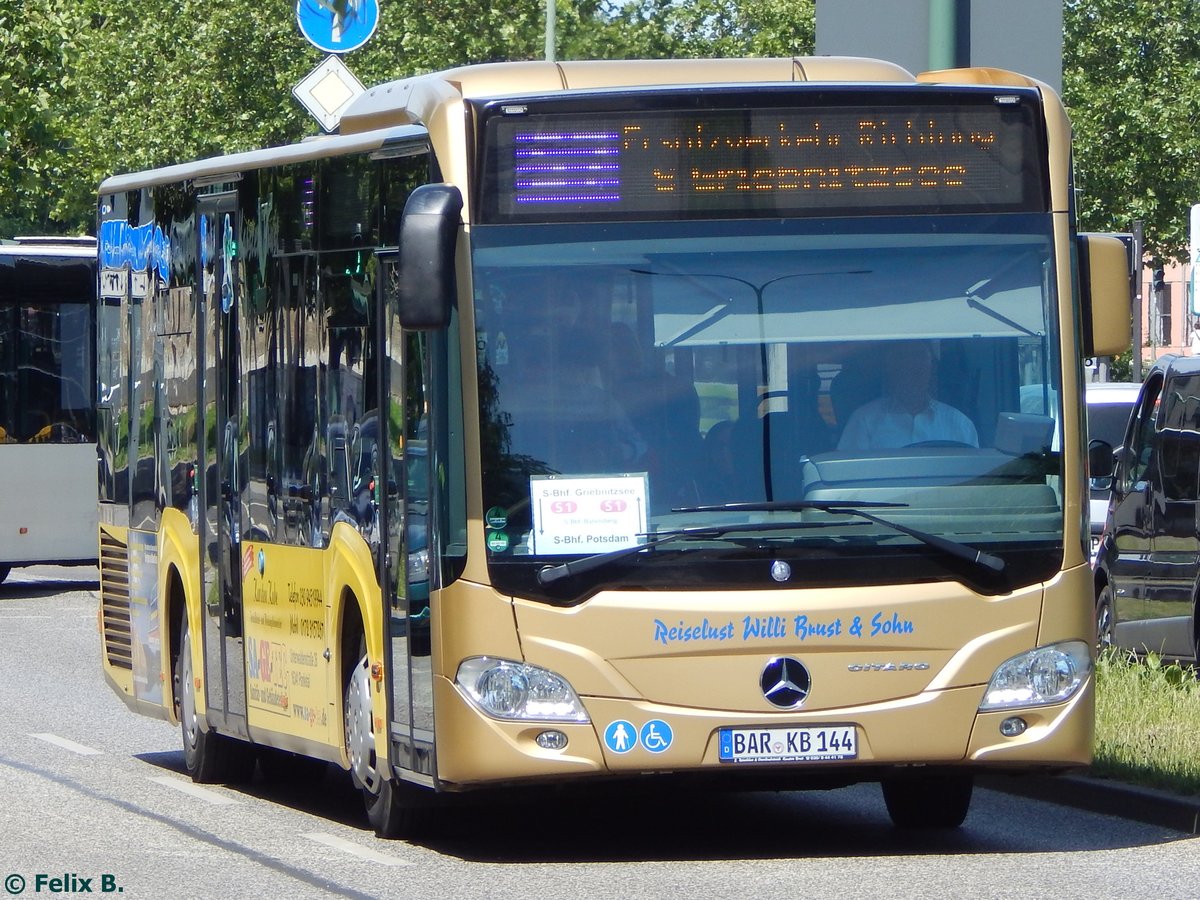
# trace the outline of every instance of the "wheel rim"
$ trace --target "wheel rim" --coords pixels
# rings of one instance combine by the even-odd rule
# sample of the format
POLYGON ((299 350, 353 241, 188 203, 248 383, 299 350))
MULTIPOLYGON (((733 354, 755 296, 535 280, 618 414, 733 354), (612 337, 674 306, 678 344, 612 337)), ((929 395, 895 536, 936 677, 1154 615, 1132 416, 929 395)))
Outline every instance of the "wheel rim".
POLYGON ((369 663, 365 655, 355 667, 347 686, 345 701, 345 721, 346 743, 353 779, 358 786, 374 794, 380 791, 380 778, 376 766, 375 747, 370 690, 369 663))
POLYGON ((181 647, 180 683, 179 687, 180 717, 186 751, 192 753, 198 742, 198 725, 196 711, 194 679, 192 673, 192 664, 190 634, 185 632, 181 647))
POLYGON ((1112 642, 1111 625, 1111 612, 1107 605, 1101 607, 1098 614, 1097 632, 1100 649, 1105 649, 1111 646, 1112 642))
POLYGON ((1106 588, 1101 595, 1097 608, 1097 641, 1098 649, 1102 651, 1112 646, 1113 640, 1113 613, 1110 589, 1106 588))

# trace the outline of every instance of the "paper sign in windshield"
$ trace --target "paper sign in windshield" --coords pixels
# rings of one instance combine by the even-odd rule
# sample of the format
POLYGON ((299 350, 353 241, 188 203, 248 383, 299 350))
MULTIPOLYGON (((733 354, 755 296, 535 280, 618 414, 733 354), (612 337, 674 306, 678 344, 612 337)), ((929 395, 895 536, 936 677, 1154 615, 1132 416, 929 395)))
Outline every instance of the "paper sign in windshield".
POLYGON ((533 553, 540 555, 588 554, 634 546, 643 542, 647 526, 647 473, 611 476, 531 476, 530 483, 533 512, 533 553))

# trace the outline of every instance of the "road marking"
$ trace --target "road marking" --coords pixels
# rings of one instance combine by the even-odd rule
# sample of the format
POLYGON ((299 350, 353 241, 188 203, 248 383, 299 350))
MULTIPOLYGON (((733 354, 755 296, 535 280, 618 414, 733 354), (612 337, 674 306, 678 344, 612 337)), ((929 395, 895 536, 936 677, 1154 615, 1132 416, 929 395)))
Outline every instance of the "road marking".
POLYGON ((339 837, 321 833, 308 833, 301 836, 315 842, 320 843, 367 861, 375 862, 389 866, 404 866, 415 865, 413 863, 379 851, 359 845, 339 837))
POLYGON ((78 754, 81 755, 100 755, 102 751, 83 745, 51 733, 32 733, 30 736, 78 754))
POLYGON ((202 800, 212 805, 236 805, 239 801, 225 795, 207 789, 190 782, 167 776, 150 777, 152 781, 202 800))

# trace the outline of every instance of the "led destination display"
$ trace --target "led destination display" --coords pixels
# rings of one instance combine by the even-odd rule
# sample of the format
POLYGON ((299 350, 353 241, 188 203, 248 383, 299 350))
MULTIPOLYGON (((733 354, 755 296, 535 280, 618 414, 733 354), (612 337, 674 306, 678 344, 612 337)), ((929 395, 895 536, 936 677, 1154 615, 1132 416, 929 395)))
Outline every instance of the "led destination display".
POLYGON ((1045 208, 1044 174, 1037 162, 1034 108, 1026 97, 986 97, 986 103, 939 103, 830 108, 825 107, 638 111, 621 114, 602 112, 539 113, 535 108, 491 116, 484 177, 484 210, 488 221, 559 221, 579 218, 630 219, 914 212, 1031 211, 1045 208))

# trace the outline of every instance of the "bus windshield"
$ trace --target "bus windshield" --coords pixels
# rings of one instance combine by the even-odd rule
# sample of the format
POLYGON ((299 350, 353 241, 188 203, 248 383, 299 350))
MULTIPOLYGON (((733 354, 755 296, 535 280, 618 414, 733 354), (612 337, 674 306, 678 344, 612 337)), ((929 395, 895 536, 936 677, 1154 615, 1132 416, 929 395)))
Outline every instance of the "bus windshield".
MULTIPOLYGON (((985 215, 485 226, 472 233, 486 524, 494 578, 529 591, 529 571, 571 558, 644 544, 667 531, 763 522, 764 532, 664 544, 590 577, 629 583, 701 566, 710 581, 739 560, 769 554, 812 569, 812 582, 862 583, 864 558, 873 561, 867 578, 962 576, 920 541, 867 520, 815 508, 788 510, 788 503, 888 504, 879 516, 1008 558, 1004 585, 1047 577, 1061 562, 1062 534, 1058 341, 1051 224, 1048 214, 985 215)), ((572 597, 590 585, 561 588, 572 597)))
POLYGON ((93 315, 90 294, 94 290, 86 263, 71 260, 62 270, 78 277, 68 302, 59 302, 65 285, 37 276, 38 267, 48 273, 57 271, 53 265, 22 261, 24 283, 29 286, 23 296, 0 293, 0 443, 50 442, 55 443, 93 442, 95 438, 93 403, 93 315), (44 295, 57 291, 52 301, 44 295))

